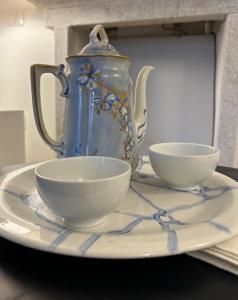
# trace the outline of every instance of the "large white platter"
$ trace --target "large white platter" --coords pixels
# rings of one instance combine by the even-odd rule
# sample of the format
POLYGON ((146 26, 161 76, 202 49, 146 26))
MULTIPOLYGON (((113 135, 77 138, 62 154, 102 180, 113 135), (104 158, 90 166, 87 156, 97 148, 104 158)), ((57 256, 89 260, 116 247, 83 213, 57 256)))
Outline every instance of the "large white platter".
POLYGON ((197 190, 188 192, 180 192, 166 189, 154 174, 149 163, 146 160, 132 183, 128 193, 118 209, 109 215, 105 223, 86 232, 77 232, 65 228, 62 221, 56 217, 45 207, 36 190, 34 179, 34 171, 35 165, 25 167, 12 172, 1 179, 0 184, 0 236, 26 246, 41 250, 68 255, 103 258, 131 258, 156 257, 181 253, 205 248, 233 237, 238 233, 238 183, 223 175, 216 173, 197 190))

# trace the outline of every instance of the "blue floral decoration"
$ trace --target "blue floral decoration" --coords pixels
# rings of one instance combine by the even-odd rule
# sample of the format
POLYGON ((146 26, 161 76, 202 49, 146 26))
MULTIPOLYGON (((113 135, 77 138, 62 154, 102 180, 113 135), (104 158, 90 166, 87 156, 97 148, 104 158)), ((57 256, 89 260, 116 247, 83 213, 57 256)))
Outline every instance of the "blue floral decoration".
POLYGON ((85 65, 80 66, 80 73, 78 77, 78 79, 79 83, 83 86, 85 86, 90 89, 94 89, 97 88, 97 81, 101 79, 102 75, 99 69, 95 68, 92 64, 88 63, 84 64, 85 65))

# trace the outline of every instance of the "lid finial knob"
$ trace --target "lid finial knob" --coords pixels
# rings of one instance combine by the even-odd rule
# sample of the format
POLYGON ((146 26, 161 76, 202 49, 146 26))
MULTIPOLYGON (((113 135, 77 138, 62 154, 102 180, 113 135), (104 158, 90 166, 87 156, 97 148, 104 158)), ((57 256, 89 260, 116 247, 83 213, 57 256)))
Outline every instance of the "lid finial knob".
POLYGON ((96 25, 91 32, 89 36, 90 40, 91 43, 93 44, 97 44, 101 43, 105 45, 108 44, 108 38, 106 33, 102 25, 96 25), (100 39, 98 38, 100 35, 100 39))

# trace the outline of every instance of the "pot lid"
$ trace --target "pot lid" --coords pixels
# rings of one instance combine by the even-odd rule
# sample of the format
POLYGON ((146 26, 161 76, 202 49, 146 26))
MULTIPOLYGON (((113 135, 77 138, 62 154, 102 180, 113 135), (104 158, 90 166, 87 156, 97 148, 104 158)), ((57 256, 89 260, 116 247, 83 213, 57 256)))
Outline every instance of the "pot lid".
POLYGON ((96 25, 91 32, 89 36, 90 42, 82 49, 78 55, 81 56, 110 56, 126 58, 128 59, 128 57, 119 54, 117 50, 109 43, 107 34, 106 33, 102 25, 96 25))

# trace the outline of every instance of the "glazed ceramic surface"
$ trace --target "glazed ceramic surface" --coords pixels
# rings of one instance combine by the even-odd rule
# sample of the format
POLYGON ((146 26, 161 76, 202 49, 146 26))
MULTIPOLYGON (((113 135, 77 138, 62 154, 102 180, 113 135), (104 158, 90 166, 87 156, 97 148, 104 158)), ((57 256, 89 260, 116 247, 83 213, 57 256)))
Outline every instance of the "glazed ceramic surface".
POLYGON ((162 143, 149 146, 149 153, 152 166, 156 174, 162 179, 171 187, 182 190, 191 190, 210 176, 211 176, 217 166, 219 158, 219 151, 212 147, 207 145, 190 143, 162 143))
POLYGON ((106 223, 85 232, 78 232, 65 228, 63 223, 48 210, 37 193, 34 180, 34 166, 29 166, 10 173, 1 181, 0 206, 0 234, 5 238, 30 247, 56 253, 79 256, 105 258, 134 258, 170 255, 204 248, 223 241, 232 237, 238 233, 238 184, 233 180, 216 172, 194 191, 187 192, 175 191, 165 188, 154 174, 148 161, 145 160, 138 171, 125 198, 117 209, 109 215, 106 223))
POLYGON ((114 157, 128 161, 135 170, 139 160, 138 147, 144 137, 146 126, 146 80, 153 67, 149 66, 143 67, 137 78, 135 101, 133 100, 131 79, 129 75, 129 70, 130 62, 128 58, 119 54, 108 41, 106 33, 101 25, 96 25, 90 35, 90 43, 77 55, 66 58, 69 68, 70 73, 66 76, 63 65, 58 66, 34 65, 31 68, 32 94, 35 120, 39 133, 46 143, 55 150, 61 153, 62 157, 93 155, 114 157), (61 95, 67 98, 66 109, 64 135, 59 142, 53 141, 47 133, 44 124, 42 116, 40 96, 40 76, 45 73, 51 73, 57 77, 61 82, 63 89, 61 95))
POLYGON ((130 183, 131 173, 131 167, 129 163, 118 159, 102 157, 76 157, 52 160, 42 164, 35 169, 36 181, 36 186, 39 193, 46 206, 58 216, 63 218, 64 223, 71 228, 79 228, 93 226, 103 222, 106 216, 115 209, 126 194, 130 183))

